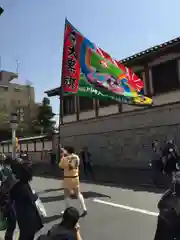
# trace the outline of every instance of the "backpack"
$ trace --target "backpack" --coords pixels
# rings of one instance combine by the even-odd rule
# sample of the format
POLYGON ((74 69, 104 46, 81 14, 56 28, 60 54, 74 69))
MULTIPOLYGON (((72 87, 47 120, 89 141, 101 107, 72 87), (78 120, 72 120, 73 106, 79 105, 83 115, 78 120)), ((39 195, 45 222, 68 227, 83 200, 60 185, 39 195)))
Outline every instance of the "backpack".
POLYGON ((0 190, 0 210, 5 216, 11 207, 12 203, 11 199, 10 194, 11 189, 15 186, 18 181, 14 176, 10 168, 6 166, 1 166, 0 172, 0 176, 2 183, 1 181, 0 190))
POLYGON ((76 233, 76 229, 71 230, 67 229, 66 229, 60 224, 58 224, 54 226, 48 231, 47 235, 43 235, 39 236, 37 240, 77 240, 76 233))

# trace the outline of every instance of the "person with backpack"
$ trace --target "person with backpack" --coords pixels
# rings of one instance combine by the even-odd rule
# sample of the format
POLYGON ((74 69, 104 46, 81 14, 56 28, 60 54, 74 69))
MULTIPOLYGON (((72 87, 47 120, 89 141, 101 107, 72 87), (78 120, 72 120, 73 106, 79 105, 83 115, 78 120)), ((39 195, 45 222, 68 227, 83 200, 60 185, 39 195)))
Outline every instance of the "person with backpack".
POLYGON ((82 238, 80 232, 80 228, 78 223, 80 216, 79 212, 76 208, 72 207, 68 207, 64 212, 61 223, 59 223, 55 225, 50 229, 46 235, 43 235, 39 236, 37 240, 82 240, 82 238))
POLYGON ((160 145, 159 141, 155 140, 154 142, 153 140, 152 147, 152 159, 150 165, 152 167, 153 181, 154 185, 157 187, 159 186, 161 182, 160 183, 162 173, 163 165, 161 151, 160 145))
POLYGON ((80 153, 80 154, 83 164, 85 176, 88 177, 88 174, 93 180, 95 177, 92 164, 92 158, 91 154, 88 149, 88 147, 84 147, 80 153))

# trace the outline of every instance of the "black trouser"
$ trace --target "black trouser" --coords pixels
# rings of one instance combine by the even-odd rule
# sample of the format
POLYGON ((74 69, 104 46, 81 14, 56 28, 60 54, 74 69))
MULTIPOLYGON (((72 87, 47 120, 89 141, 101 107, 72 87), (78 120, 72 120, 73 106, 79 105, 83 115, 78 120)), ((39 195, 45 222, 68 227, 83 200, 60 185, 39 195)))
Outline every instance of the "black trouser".
POLYGON ((51 165, 54 166, 56 165, 56 155, 57 154, 53 153, 51 155, 51 165))
POLYGON ((152 163, 152 173, 153 181, 155 186, 158 186, 162 184, 162 178, 161 180, 162 176, 162 165, 160 161, 161 160, 153 160, 152 163))
POLYGON ((173 236, 178 234, 175 234, 175 232, 176 230, 167 223, 163 218, 159 217, 158 216, 158 220, 157 227, 154 240, 172 240, 177 239, 177 240, 180 238, 175 238, 175 236, 173 236))
POLYGON ((8 240, 13 240, 13 236, 16 226, 16 217, 15 212, 13 207, 11 207, 6 216, 7 218, 7 227, 5 235, 5 238, 3 239, 8 240))
POLYGON ((21 232, 20 230, 20 233, 19 240, 34 240, 35 234, 30 235, 32 236, 26 234, 25 232, 21 232))

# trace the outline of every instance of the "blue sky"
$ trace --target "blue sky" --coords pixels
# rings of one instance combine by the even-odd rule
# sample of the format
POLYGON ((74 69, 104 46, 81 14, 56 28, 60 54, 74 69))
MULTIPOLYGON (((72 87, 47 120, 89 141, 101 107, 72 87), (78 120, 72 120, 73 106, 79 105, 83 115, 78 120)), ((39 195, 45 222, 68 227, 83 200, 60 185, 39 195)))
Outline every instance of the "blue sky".
MULTIPOLYGON (((24 83, 28 80, 32 83, 36 90, 36 100, 41 101, 44 95, 44 91, 60 85, 61 73, 61 62, 62 56, 64 23, 65 17, 89 39, 108 52, 116 59, 121 59, 145 49, 156 44, 158 44, 180 35, 179 14, 180 4, 180 0, 151 0, 147 1, 143 0, 128 0, 124 1, 120 0, 89 0, 13 0, 0 0, 0 6, 4 7, 5 11, 0 18, 0 55, 2 59, 2 68, 11 71, 16 71, 16 60, 18 59, 20 63, 20 73, 19 82, 24 83)), ((53 107, 55 113, 58 113, 58 101, 56 97, 51 99, 53 107)))

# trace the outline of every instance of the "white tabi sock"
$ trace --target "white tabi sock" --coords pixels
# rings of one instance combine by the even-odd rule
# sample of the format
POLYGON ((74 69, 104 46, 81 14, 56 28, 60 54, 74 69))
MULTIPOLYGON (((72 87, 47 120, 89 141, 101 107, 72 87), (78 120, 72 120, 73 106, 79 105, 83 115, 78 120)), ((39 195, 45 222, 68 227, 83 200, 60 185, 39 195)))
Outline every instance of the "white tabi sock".
POLYGON ((70 207, 70 198, 68 196, 64 196, 64 199, 65 209, 69 207, 70 207))
POLYGON ((83 211, 87 211, 87 210, 84 199, 83 195, 80 193, 78 194, 78 198, 80 202, 81 206, 83 210, 83 211))

